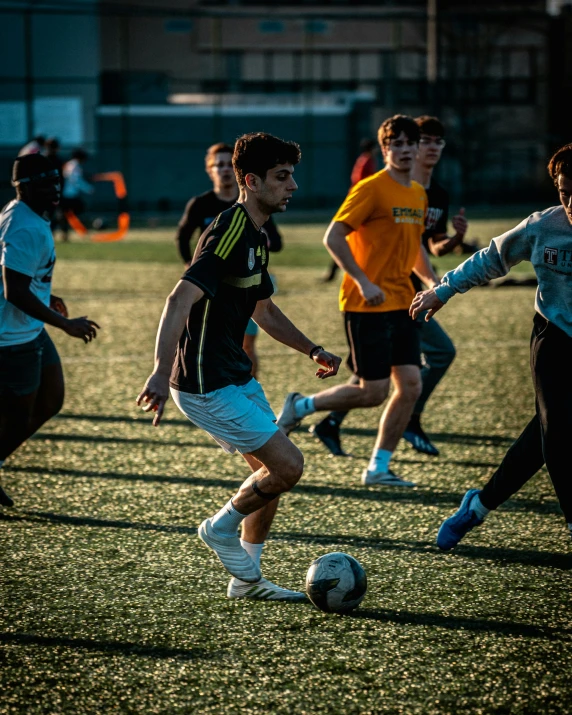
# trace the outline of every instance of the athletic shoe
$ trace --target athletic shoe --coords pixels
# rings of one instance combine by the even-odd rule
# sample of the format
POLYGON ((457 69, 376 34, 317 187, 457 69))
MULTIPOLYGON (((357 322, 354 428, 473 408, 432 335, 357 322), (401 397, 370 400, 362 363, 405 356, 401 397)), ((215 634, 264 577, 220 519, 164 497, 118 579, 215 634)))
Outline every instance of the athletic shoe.
POLYGON ((412 419, 403 434, 403 438, 418 452, 432 456, 439 456, 439 451, 431 442, 429 438, 422 428, 418 420, 414 420, 412 419))
POLYGON ((483 523, 483 519, 479 518, 475 512, 470 507, 470 503, 474 495, 478 494, 480 490, 474 489, 470 489, 466 493, 457 512, 442 523, 437 534, 437 546, 441 549, 446 551, 453 549, 470 530, 483 523))
POLYGON ((296 416, 294 406, 295 401, 296 401, 304 396, 298 392, 290 392, 286 398, 282 410, 279 415, 276 423, 287 435, 299 426, 302 420, 296 416))
POLYGON ((340 456, 347 457, 350 455, 344 451, 341 445, 339 425, 328 416, 319 423, 310 427, 309 432, 316 436, 329 451, 335 456, 340 456))
POLYGON ((11 507, 14 505, 14 501, 12 499, 4 490, 0 484, 0 505, 3 506, 7 507, 11 507))
POLYGON ((413 482, 409 481, 403 479, 390 470, 386 472, 371 472, 368 468, 362 472, 362 484, 368 486, 378 484, 383 485, 403 487, 413 487, 417 485, 413 482))
POLYGON ((229 583, 227 590, 227 597, 233 599, 247 599, 263 601, 280 601, 295 602, 295 603, 308 601, 306 594, 296 591, 283 588, 263 578, 255 583, 246 583, 236 578, 232 578, 229 583))
POLYGON ((218 534, 213 529, 211 519, 205 519, 199 527, 198 534, 202 541, 214 551, 224 567, 231 575, 243 581, 250 583, 257 583, 261 578, 261 572, 250 556, 241 545, 238 535, 232 537, 218 534))

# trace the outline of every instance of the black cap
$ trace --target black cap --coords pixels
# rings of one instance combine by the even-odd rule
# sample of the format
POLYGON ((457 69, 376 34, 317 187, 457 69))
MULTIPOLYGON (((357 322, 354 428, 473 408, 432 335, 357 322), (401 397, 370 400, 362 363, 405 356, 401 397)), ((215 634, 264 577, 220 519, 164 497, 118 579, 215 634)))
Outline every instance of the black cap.
POLYGON ((59 174, 49 159, 40 154, 25 155, 16 159, 13 165, 12 176, 12 185, 16 186, 22 183, 26 183, 43 180, 47 178, 58 178, 59 174))

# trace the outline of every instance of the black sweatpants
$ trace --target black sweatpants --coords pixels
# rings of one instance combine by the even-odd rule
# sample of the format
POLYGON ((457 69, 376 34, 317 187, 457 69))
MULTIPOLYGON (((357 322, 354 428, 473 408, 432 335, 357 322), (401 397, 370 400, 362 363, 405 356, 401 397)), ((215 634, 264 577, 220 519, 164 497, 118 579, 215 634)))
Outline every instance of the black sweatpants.
POLYGON ((572 338, 555 325, 536 313, 531 340, 530 362, 536 398, 536 413, 517 440, 508 451, 502 462, 479 495, 484 508, 495 509, 520 489, 545 463, 566 521, 572 524, 572 462, 570 449, 572 442, 572 338))

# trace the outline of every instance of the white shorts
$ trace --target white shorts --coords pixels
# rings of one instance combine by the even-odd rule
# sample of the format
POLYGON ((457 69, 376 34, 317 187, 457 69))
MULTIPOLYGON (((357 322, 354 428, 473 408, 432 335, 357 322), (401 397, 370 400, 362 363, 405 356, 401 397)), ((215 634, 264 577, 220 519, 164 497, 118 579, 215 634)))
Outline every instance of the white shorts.
POLYGON ((179 391, 171 387, 170 391, 173 399, 183 414, 191 421, 206 432, 221 446, 224 451, 232 454, 237 451, 243 454, 250 453, 262 447, 279 429, 275 422, 276 418, 260 384, 253 378, 246 385, 240 386, 232 385, 203 394, 195 394, 179 391))

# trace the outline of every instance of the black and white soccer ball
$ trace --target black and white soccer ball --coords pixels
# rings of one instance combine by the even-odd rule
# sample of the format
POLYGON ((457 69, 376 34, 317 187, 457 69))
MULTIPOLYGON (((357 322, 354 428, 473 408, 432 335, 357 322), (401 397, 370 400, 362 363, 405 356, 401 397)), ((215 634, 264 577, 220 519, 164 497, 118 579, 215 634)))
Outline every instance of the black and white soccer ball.
POLYGON ((343 552, 333 552, 318 558, 311 564, 306 577, 306 590, 309 598, 316 607, 325 612, 332 613, 346 613, 356 608, 364 598, 367 588, 367 578, 365 570, 355 558, 343 552))

